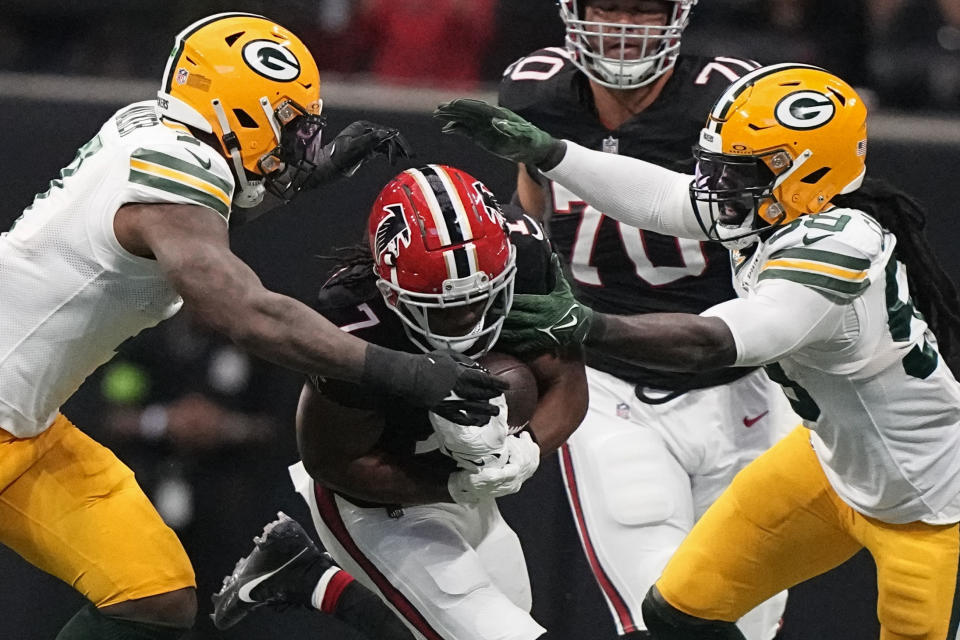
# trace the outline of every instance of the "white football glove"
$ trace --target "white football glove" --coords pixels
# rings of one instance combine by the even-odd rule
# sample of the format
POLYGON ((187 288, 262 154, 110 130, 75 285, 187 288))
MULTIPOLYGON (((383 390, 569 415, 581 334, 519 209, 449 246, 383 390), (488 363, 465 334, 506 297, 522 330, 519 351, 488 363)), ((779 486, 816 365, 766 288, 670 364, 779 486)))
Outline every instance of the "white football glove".
POLYGON ((500 409, 499 414, 491 418, 485 425, 477 426, 460 425, 431 412, 427 413, 434 430, 440 451, 455 460, 461 468, 475 471, 493 464, 499 464, 502 450, 510 428, 507 423, 507 406, 505 396, 502 394, 488 401, 500 409))
POLYGON ((538 468, 540 457, 540 448, 526 431, 516 436, 510 436, 506 438, 499 456, 499 464, 492 464, 475 471, 461 470, 450 474, 448 481, 448 491, 456 503, 463 505, 470 505, 481 501, 515 493, 519 490, 524 482, 531 477, 538 468))

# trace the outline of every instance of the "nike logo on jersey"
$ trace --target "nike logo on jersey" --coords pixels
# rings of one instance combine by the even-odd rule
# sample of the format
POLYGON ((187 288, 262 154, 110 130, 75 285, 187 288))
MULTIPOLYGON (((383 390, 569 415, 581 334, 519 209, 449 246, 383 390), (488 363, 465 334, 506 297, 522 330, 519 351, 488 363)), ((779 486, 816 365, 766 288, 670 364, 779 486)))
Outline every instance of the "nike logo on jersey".
POLYGON ((803 246, 810 245, 815 243, 829 236, 831 234, 826 234, 810 238, 809 234, 805 234, 802 239, 803 246))
POLYGON ((305 547, 302 551, 285 563, 280 567, 261 576, 252 580, 240 587, 238 591, 238 597, 240 601, 250 603, 255 603, 258 601, 251 599, 251 591, 266 580, 278 573, 295 561, 301 556, 309 550, 305 547))
POLYGON ((753 426, 760 420, 769 413, 769 411, 765 411, 755 417, 751 418, 748 416, 743 417, 743 423, 745 427, 749 428, 753 426))
POLYGON ((191 155, 196 159, 203 169, 208 170, 211 168, 211 160, 202 158, 188 149, 187 152, 191 155))

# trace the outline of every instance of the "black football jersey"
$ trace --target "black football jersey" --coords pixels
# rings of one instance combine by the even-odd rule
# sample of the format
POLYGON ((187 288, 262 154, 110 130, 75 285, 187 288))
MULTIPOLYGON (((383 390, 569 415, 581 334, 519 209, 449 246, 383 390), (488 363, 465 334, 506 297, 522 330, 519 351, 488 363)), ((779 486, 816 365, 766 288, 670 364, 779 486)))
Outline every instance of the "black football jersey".
MULTIPOLYGON (((717 303, 734 297, 728 249, 717 243, 680 239, 623 225, 589 206, 568 190, 538 174, 533 178, 544 186, 548 210, 542 213, 551 242, 566 262, 577 297, 596 310, 616 314, 659 312, 699 313, 717 303)), ((515 62, 504 72, 498 102, 557 137, 571 140, 585 147, 635 157, 678 172, 693 173, 692 150, 714 102, 734 79, 759 66, 753 62, 729 58, 679 57, 673 73, 656 102, 612 131, 605 127, 597 115, 587 77, 573 65, 564 49, 547 47, 515 62)), ((587 351, 587 364, 628 381, 661 389, 682 389, 720 384, 744 375, 745 370, 727 370, 696 376, 650 370, 622 358, 587 351)))
MULTIPOLYGON (((397 350, 415 353, 421 352, 407 337, 400 319, 386 305, 376 285, 376 277, 372 271, 372 262, 343 268, 335 273, 322 288, 313 306, 319 312, 343 330, 371 343, 397 350)), ((386 425, 379 444, 384 450, 407 454, 415 451, 416 443, 425 440, 433 431, 424 408, 412 406, 397 396, 376 396, 360 385, 331 379, 313 380, 317 389, 341 405, 358 408, 375 409, 385 417, 386 425)), ((508 225, 510 240, 516 249, 515 293, 549 293, 554 285, 551 267, 551 248, 540 225, 516 206, 506 205, 503 209, 508 225)), ((452 472, 456 466, 453 460, 435 451, 427 454, 437 458, 437 463, 449 465, 452 472)))

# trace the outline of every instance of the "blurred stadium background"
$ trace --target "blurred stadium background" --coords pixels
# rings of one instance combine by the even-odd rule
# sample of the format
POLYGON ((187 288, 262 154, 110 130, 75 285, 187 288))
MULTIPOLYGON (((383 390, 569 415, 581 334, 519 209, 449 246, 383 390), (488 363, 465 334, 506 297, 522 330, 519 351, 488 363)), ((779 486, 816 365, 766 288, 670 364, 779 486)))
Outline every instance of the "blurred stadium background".
MULTIPOLYGON (((331 133, 360 117, 398 126, 418 150, 415 163, 442 162, 456 165, 482 178, 504 200, 511 196, 514 174, 510 164, 488 157, 461 140, 443 138, 428 114, 439 101, 465 95, 494 100, 498 75, 512 60, 542 46, 560 46, 563 31, 552 0, 247 0, 87 1, 3 0, 0 27, 0 172, 6 180, 0 230, 8 225, 118 106, 154 95, 174 33, 194 20, 212 12, 241 10, 261 13, 295 30, 313 50, 323 73, 325 106, 331 133)), ((284 467, 296 460, 292 419, 300 384, 299 377, 249 357, 194 325, 183 315, 125 344, 117 358, 91 378, 66 409, 74 421, 128 462, 163 515, 182 538, 197 568, 202 612, 234 561, 249 550, 251 537, 281 509, 307 523, 309 516, 291 489, 284 467), (169 425, 164 433, 154 427, 163 411, 169 425)), ((686 52, 749 57, 763 62, 800 61, 822 65, 861 87, 871 102, 869 169, 911 192, 930 209, 929 236, 952 274, 960 273, 953 175, 960 163, 960 0, 701 0, 683 42, 686 52)), ((381 164, 232 233, 235 249, 273 290, 310 299, 328 272, 335 249, 359 241, 373 195, 398 169, 381 164)), ((525 544, 534 590, 534 615, 561 639, 613 640, 614 630, 581 553, 561 491, 556 465, 548 462, 520 494, 500 502, 525 544)), ((795 589, 787 611, 784 637, 859 640, 877 637, 871 560, 862 554, 835 572, 795 589)), ((48 640, 82 603, 73 591, 0 547, 0 572, 7 586, 0 600, 0 639, 48 640)), ((219 635, 203 617, 191 638, 351 638, 350 632, 305 612, 255 615, 234 629, 219 635)))

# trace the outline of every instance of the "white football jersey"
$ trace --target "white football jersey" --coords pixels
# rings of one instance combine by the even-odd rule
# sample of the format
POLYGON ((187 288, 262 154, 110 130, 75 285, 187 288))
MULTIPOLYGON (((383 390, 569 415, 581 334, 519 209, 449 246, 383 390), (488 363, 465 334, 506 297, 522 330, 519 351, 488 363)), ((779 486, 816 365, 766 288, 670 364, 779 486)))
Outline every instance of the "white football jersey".
MULTIPOLYGON (((800 217, 734 260, 734 279, 739 298, 718 304, 702 314, 723 318, 735 338, 740 365, 765 364, 770 377, 782 384, 795 410, 812 430, 813 445, 831 485, 844 500, 861 513, 893 524, 920 520, 933 524, 960 522, 960 386, 939 355, 935 338, 911 302, 904 267, 893 256, 895 237, 862 211, 836 209, 815 215, 800 217)), ((705 237, 692 208, 688 184, 694 178, 631 158, 590 150, 568 141, 563 161, 545 174, 619 222, 676 236, 701 239, 705 237)))
POLYGON ((228 221, 235 182, 226 162, 215 150, 196 139, 183 126, 160 123, 153 101, 132 104, 110 117, 95 137, 81 147, 73 160, 0 239, 0 427, 18 437, 36 436, 51 424, 59 408, 97 367, 110 359, 120 343, 176 313, 183 302, 163 276, 156 261, 134 256, 121 247, 114 232, 113 221, 118 208, 125 203, 168 203, 198 205, 213 209, 228 221))
MULTIPOLYGON (((910 299, 904 266, 892 255, 897 240, 868 215, 857 210, 837 209, 814 216, 803 216, 759 244, 750 256, 735 262, 735 279, 739 294, 745 298, 764 289, 764 282, 785 280, 814 289, 840 308, 832 336, 810 342, 766 367, 771 378, 782 385, 795 410, 812 430, 812 443, 831 485, 846 502, 866 515, 894 524, 920 520, 935 524, 960 521, 960 386, 938 353, 935 339, 910 299)), ((748 337, 736 320, 728 319, 742 357, 744 349, 757 353, 764 349, 762 327, 748 337)), ((778 304, 792 322, 803 323, 807 318, 800 300, 779 293, 778 304)))

